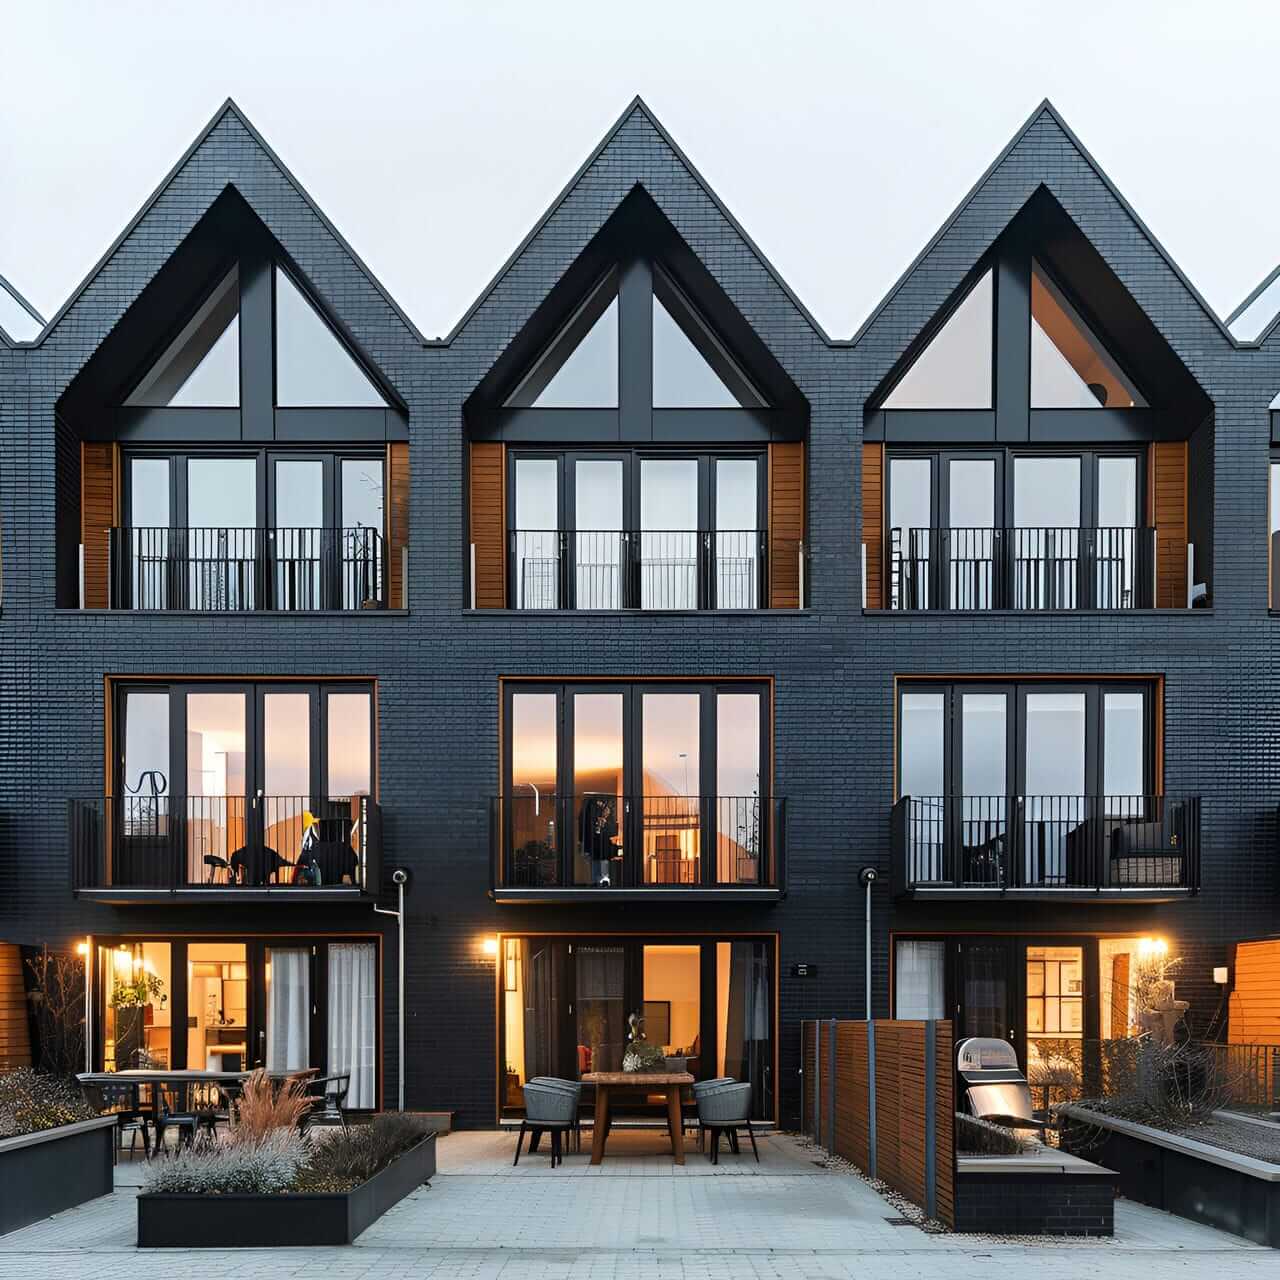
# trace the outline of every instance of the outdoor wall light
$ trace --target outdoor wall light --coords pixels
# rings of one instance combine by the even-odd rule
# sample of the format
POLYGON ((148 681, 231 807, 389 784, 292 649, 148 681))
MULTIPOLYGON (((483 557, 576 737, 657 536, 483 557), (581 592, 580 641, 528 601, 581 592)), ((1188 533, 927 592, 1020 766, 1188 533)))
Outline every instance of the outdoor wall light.
POLYGON ((89 951, 88 942, 82 941, 76 944, 76 954, 82 957, 87 956, 89 951))
POLYGON ((488 957, 496 957, 498 950, 498 939, 492 935, 484 938, 482 945, 482 951, 488 957))
POLYGON ((1215 966, 1213 970, 1213 980, 1216 985, 1226 985, 1229 980, 1229 971, 1227 966, 1215 966))

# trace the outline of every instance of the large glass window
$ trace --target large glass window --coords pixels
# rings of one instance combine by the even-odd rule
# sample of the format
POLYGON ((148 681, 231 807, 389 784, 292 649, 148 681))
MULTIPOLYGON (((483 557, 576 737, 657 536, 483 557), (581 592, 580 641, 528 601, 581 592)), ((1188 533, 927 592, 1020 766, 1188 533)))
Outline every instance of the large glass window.
POLYGON ((171 950, 168 942, 136 941, 97 947, 97 983, 103 997, 102 1040, 103 1069, 120 1071, 144 1068, 170 1069, 175 1063, 173 980, 171 950))
POLYGON ((508 686, 503 885, 510 887, 572 885, 598 887, 765 885, 770 877, 769 845, 773 816, 768 794, 767 713, 764 690, 759 685, 709 686, 692 684, 678 686, 624 685, 508 686))
POLYGON ((937 1020, 945 1017, 945 942, 941 940, 898 940, 895 945, 894 1017, 907 1020, 937 1020))

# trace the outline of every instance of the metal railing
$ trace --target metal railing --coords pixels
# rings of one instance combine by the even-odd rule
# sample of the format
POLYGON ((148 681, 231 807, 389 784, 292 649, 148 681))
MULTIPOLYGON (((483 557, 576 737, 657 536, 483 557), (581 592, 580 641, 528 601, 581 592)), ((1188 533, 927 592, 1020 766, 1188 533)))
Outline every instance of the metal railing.
POLYGON ((385 546, 381 532, 372 528, 217 528, 116 527, 109 530, 111 608, 142 610, 250 611, 354 610, 386 604, 385 546))
POLYGON ((1034 528, 891 528, 888 551, 889 607, 896 610, 1123 610, 1155 607, 1155 529, 1127 527, 1044 527, 1034 528))
POLYGON ((893 808, 891 818, 893 866, 900 891, 922 888, 984 889, 996 892, 1011 889, 1069 889, 1198 890, 1200 883, 1200 799, 1160 796, 1013 795, 1009 796, 904 796, 893 808))
POLYGON ((574 795, 536 792, 521 786, 517 795, 493 798, 490 808, 491 883, 494 889, 570 888, 596 892, 613 889, 782 888, 785 848, 785 801, 756 795, 742 797, 661 795, 627 796, 599 792, 574 795))
POLYGON ((379 891, 381 871, 381 811, 369 795, 323 798, 304 796, 207 796, 132 795, 72 799, 69 803, 69 840, 73 890, 134 889, 221 889, 233 894, 239 889, 293 886, 304 888, 354 886, 371 895, 379 891))
POLYGON ((673 531, 645 530, 513 530, 509 535, 510 600, 513 608, 544 610, 573 609, 722 609, 749 610, 768 606, 770 558, 796 558, 798 582, 805 577, 798 565, 804 546, 796 541, 780 542, 761 530, 673 531))

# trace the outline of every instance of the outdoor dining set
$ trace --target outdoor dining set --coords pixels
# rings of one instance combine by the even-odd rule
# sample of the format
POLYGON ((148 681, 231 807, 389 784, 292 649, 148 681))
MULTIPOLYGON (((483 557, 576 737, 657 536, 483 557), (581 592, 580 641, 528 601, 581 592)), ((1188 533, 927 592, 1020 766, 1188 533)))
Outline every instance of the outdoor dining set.
MULTIPOLYGON (((202 1133, 215 1138, 219 1128, 231 1128, 236 1124, 239 1101, 250 1072, 141 1068, 117 1071, 81 1073, 76 1077, 88 1101, 103 1114, 116 1114, 120 1146, 128 1134, 131 1157, 141 1137, 145 1158, 171 1150, 166 1137, 171 1130, 175 1135, 174 1149, 193 1145, 202 1133)), ((302 1130, 316 1123, 335 1123, 347 1128, 346 1107, 351 1073, 321 1076, 315 1067, 296 1071, 266 1073, 276 1089, 298 1085, 309 1103, 298 1122, 302 1130)))
POLYGON ((549 1134, 552 1169, 562 1162, 565 1143, 570 1140, 581 1148, 580 1102, 584 1084, 594 1086, 595 1100, 590 1165, 601 1165, 612 1126, 612 1102, 615 1091, 643 1089, 646 1093, 666 1095, 667 1127, 674 1163, 685 1164, 683 1095, 686 1089, 692 1092, 700 1152, 710 1143, 710 1162, 718 1165, 721 1139, 727 1139, 731 1152, 740 1154, 738 1132, 746 1131, 757 1163, 760 1156, 751 1119, 751 1084, 727 1076, 698 1082, 688 1072, 588 1072, 579 1081, 537 1076, 523 1085, 525 1116, 521 1123, 513 1165, 518 1165, 526 1133, 530 1135, 529 1152, 536 1152, 543 1132, 549 1134))

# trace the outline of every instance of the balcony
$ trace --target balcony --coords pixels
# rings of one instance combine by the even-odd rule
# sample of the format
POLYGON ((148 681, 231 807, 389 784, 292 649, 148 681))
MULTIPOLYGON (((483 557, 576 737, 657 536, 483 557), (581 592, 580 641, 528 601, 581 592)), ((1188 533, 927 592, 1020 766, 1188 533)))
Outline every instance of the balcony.
POLYGON ((894 528, 889 531, 888 568, 888 605, 893 610, 989 611, 994 610, 1056 611, 1149 609, 1155 607, 1156 561, 1156 530, 1148 528, 1120 527, 1096 528, 894 528))
POLYGON ((128 796, 70 800, 68 823, 72 886, 76 896, 118 904, 154 901, 309 901, 368 899, 377 895, 381 879, 382 830, 380 806, 367 794, 319 801, 303 796, 128 796))
POLYGON ((512 608, 529 610, 752 610, 769 607, 771 583, 785 576, 797 600, 804 601, 804 543, 771 538, 764 530, 600 531, 514 530, 509 533, 508 557, 512 608))
POLYGON ((916 899, 982 901, 1004 898, 1022 900, 1148 903, 1171 901, 1196 893, 1200 886, 1200 799, 1147 796, 1016 795, 1012 796, 906 796, 899 800, 891 812, 892 869, 895 894, 916 899))
POLYGON ((109 607, 117 609, 156 611, 351 611, 385 607, 387 566, 383 535, 374 528, 217 528, 117 527, 109 530, 109 607))
POLYGON ((536 794, 492 799, 490 809, 491 894, 498 902, 698 901, 777 901, 785 892, 785 801, 779 798, 663 795, 618 796, 608 792, 569 796, 536 794))

